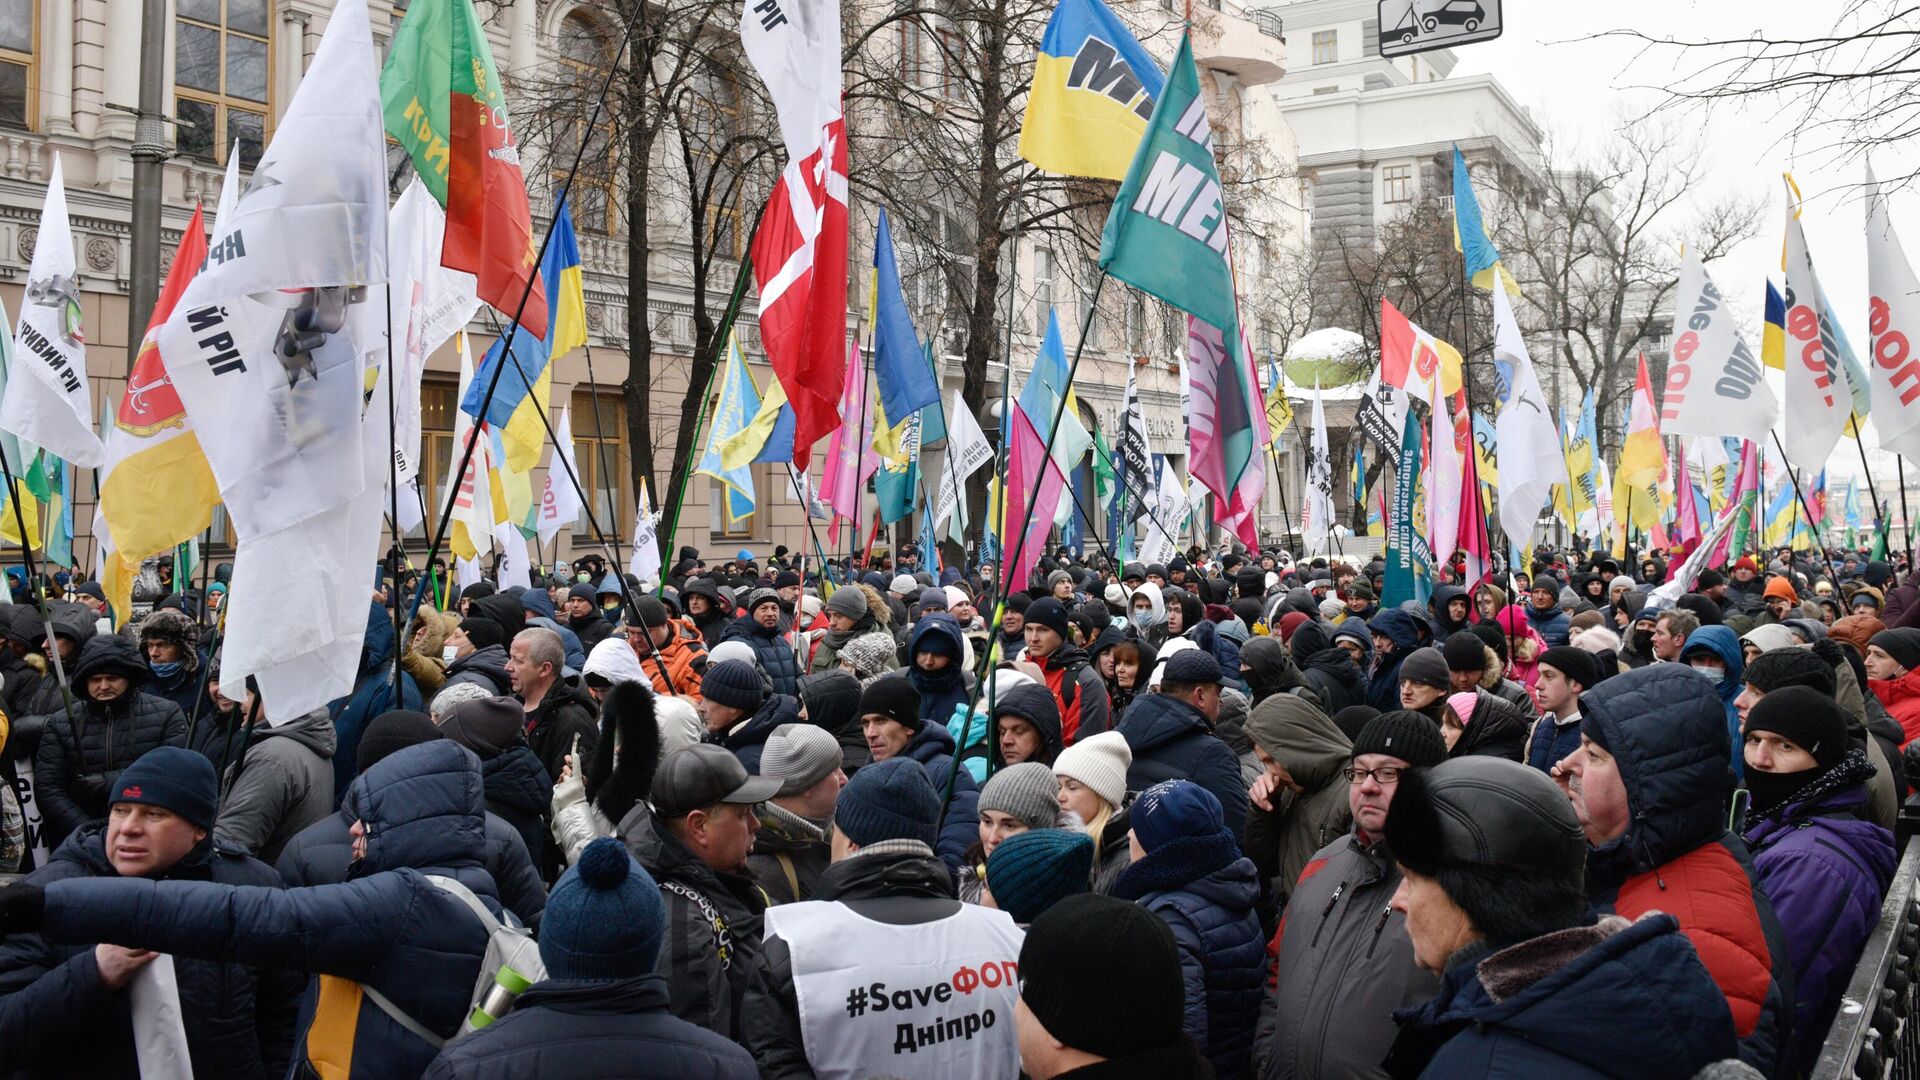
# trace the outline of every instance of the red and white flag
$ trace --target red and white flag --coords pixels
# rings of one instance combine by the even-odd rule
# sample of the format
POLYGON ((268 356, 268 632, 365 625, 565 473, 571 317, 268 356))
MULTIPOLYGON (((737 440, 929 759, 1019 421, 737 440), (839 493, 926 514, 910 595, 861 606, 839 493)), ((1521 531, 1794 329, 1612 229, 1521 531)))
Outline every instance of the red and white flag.
POLYGON ((845 124, 842 109, 840 6, 837 0, 753 0, 742 9, 741 38, 749 59, 765 81, 777 112, 788 162, 769 200, 751 252, 760 303, 759 322, 762 344, 795 412, 794 461, 806 461, 815 442, 839 426, 838 407, 844 371, 841 351, 846 337, 848 222, 845 124))

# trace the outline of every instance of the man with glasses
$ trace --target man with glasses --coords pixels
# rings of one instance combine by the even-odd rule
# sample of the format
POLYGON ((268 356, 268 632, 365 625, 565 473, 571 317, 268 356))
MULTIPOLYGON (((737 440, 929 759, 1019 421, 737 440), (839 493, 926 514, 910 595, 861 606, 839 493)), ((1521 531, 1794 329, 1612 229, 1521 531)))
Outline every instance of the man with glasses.
POLYGON ((1417 967, 1403 914, 1390 909, 1389 902, 1400 885, 1401 872, 1382 840, 1388 810, 1403 772, 1416 766, 1436 766, 1447 759, 1447 749, 1437 725, 1419 713, 1401 709, 1369 720, 1353 743, 1351 761, 1344 770, 1353 830, 1315 853, 1300 875, 1269 955, 1277 957, 1275 992, 1265 996, 1255 1050, 1256 1063, 1263 1078, 1384 1078, 1382 1047, 1391 1045, 1396 1033, 1392 1011, 1425 1001, 1438 990, 1438 977, 1417 967))

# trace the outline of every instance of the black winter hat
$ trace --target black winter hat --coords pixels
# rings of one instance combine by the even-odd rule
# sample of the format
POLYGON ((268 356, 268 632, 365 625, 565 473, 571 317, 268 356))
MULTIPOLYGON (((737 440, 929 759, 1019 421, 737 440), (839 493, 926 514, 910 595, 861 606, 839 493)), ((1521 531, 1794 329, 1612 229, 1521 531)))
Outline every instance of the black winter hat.
POLYGON ((1043 746, 1050 755, 1057 756, 1063 747, 1062 723, 1057 701, 1045 685, 1025 682, 1006 691, 995 700, 995 716, 1013 716, 1025 721, 1040 735, 1043 746))
POLYGON ((410 746, 442 738, 441 732, 426 713, 412 710, 392 710, 375 717, 363 732, 358 743, 355 757, 356 773, 363 773, 391 754, 410 746))
POLYGON ((1598 684, 1601 678, 1601 671, 1594 654, 1586 650, 1570 646, 1555 646, 1542 653, 1539 663, 1555 668, 1570 680, 1577 683, 1584 689, 1589 689, 1598 684))
POLYGON ((744 660, 726 660, 708 667, 702 679, 701 690, 703 696, 719 705, 752 712, 760 708, 771 691, 766 679, 752 663, 744 660))
POLYGON ((635 600, 633 605, 641 626, 649 628, 668 625, 670 619, 665 604, 656 597, 642 596, 635 600))
POLYGON ((460 628, 477 650, 493 646, 504 646, 506 642, 505 632, 498 623, 486 618, 475 616, 468 616, 460 621, 460 628))
POLYGON ((1478 637, 1486 645, 1494 650, 1497 657, 1505 664, 1508 660, 1508 643, 1501 627, 1497 624, 1490 622, 1482 622, 1471 625, 1468 629, 1478 637))
POLYGON ((1448 749, 1439 728, 1433 720, 1420 713, 1409 710, 1395 710, 1380 714, 1367 722, 1353 742, 1352 757, 1364 754, 1379 754, 1399 758, 1414 766, 1435 766, 1447 760, 1448 749))
POLYGON ((494 586, 490 582, 481 581, 465 587, 460 594, 460 599, 467 600, 472 600, 494 595, 496 591, 494 586))
POLYGON ((160 746, 141 756, 121 772, 109 797, 110 804, 124 802, 155 806, 171 811, 203 830, 213 830, 219 800, 219 785, 211 761, 198 752, 180 747, 160 746))
POLYGON ((1454 633, 1445 640, 1442 650, 1449 672, 1464 672, 1483 671, 1487 669, 1486 647, 1479 636, 1466 629, 1454 633))
POLYGON ((1811 687, 1830 698, 1835 694, 1836 680, 1834 669, 1811 649, 1787 647, 1763 652, 1747 663, 1743 675, 1744 682, 1764 694, 1795 686, 1811 687))
POLYGON ((905 674, 890 674, 875 679, 862 690, 858 710, 859 717, 875 714, 894 720, 911 731, 917 732, 922 725, 919 693, 905 674))
POLYGON ((1350 741, 1356 740, 1374 718, 1382 715, 1381 711, 1369 705, 1353 705, 1341 709, 1333 714, 1332 719, 1335 724, 1350 741))
POLYGON ((1869 645, 1879 647, 1904 668, 1911 670, 1920 667, 1920 629, 1899 627, 1878 632, 1870 640, 1869 645))
POLYGON ((793 586, 798 586, 802 584, 799 575, 791 570, 780 572, 774 579, 774 589, 778 589, 793 586))
POLYGON ((1063 898, 1032 921, 1019 954, 1020 994, 1029 1011, 1053 1038, 1074 1049, 1105 1058, 1122 1058, 1176 1045, 1183 1039, 1184 987, 1179 950, 1165 922, 1143 907, 1108 895, 1086 894, 1063 898), (1125 987, 1125 993, 1103 994, 1089 992, 1099 987, 1125 987))
POLYGON ((69 670, 69 682, 74 694, 85 696, 87 682, 93 675, 113 675, 128 678, 131 693, 151 679, 152 671, 142 658, 138 646, 132 641, 118 634, 95 635, 84 644, 77 660, 69 670))
POLYGON ((577 599, 583 599, 592 604, 598 604, 598 594, 594 585, 586 583, 577 583, 570 586, 567 596, 568 600, 577 599))
POLYGON ((1808 685, 1790 685, 1767 693, 1749 711, 1744 726, 1744 732, 1771 731, 1784 736, 1812 755, 1821 769, 1831 768, 1845 758, 1852 748, 1846 730, 1845 714, 1830 693, 1822 693, 1808 685))
POLYGON ((1439 649, 1429 646, 1410 652, 1400 666, 1399 680, 1410 681, 1443 689, 1450 688, 1450 671, 1446 660, 1439 649))
POLYGON ((1162 675, 1162 682, 1192 685, 1218 685, 1222 680, 1222 670, 1216 658, 1210 654, 1199 649, 1183 649, 1173 654, 1166 662, 1162 675))
POLYGON ((1036 624, 1052 630, 1058 634, 1063 641, 1070 641, 1069 621, 1065 607, 1061 602, 1051 597, 1034 601, 1026 608, 1025 617, 1027 624, 1036 624))

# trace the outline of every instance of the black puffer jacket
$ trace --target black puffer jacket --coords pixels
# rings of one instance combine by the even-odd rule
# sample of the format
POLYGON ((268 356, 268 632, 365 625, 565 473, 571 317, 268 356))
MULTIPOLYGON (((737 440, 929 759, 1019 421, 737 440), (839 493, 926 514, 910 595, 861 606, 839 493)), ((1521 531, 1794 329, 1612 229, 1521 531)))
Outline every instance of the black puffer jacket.
MULTIPOLYGON (((92 944, 56 944, 41 934, 13 934, 0 943, 0 1044, 5 1074, 14 1077, 137 1078, 140 1074, 134 1047, 129 994, 102 985, 92 944)), ((253 1079, 284 1074, 292 1049, 296 1011, 306 980, 301 975, 210 960, 174 957, 187 1040, 195 1077, 253 1079)), ((159 879, 279 888, 281 881, 270 867, 240 852, 218 849, 210 836, 159 879)), ((105 824, 93 823, 73 834, 27 882, 41 886, 69 878, 118 878, 104 851, 105 824)))
POLYGON ((599 730, 597 705, 589 694, 572 681, 562 678, 548 689, 537 708, 528 710, 527 742, 550 777, 558 777, 565 764, 565 758, 573 752, 574 738, 578 737, 578 761, 589 760, 598 741, 599 730))
POLYGON ((1350 706, 1366 704, 1365 678, 1346 651, 1334 646, 1325 624, 1310 620, 1296 629, 1289 643, 1292 658, 1306 684, 1312 689, 1324 712, 1330 715, 1350 706))
POLYGON ((782 633, 779 625, 770 628, 761 625, 750 615, 743 615, 733 621, 726 630, 722 640, 738 640, 746 643, 753 649, 756 661, 769 680, 775 692, 792 697, 798 697, 801 665, 793 645, 782 633))
POLYGON ((64 712, 50 716, 35 757, 36 794, 50 846, 60 844, 86 822, 106 817, 108 794, 121 771, 144 753, 161 745, 186 746, 187 719, 172 702, 139 691, 151 674, 131 641, 115 634, 89 640, 69 674, 75 701, 71 720, 64 712), (119 675, 129 679, 129 691, 111 702, 97 702, 86 696, 87 681, 94 675, 119 675))
POLYGON ((755 713, 735 729, 706 735, 703 740, 723 746, 734 754, 750 774, 758 774, 761 756, 766 742, 779 726, 799 722, 799 701, 780 692, 769 696, 755 713))
POLYGON ((1482 688, 1475 688, 1476 702, 1469 722, 1448 754, 1450 758, 1473 756, 1495 756, 1518 762, 1524 760, 1526 742, 1534 717, 1513 703, 1482 688))
POLYGON ((517 745, 496 756, 482 760, 483 787, 488 811, 506 821, 519 833, 535 866, 546 866, 547 824, 553 784, 537 756, 526 745, 517 745))

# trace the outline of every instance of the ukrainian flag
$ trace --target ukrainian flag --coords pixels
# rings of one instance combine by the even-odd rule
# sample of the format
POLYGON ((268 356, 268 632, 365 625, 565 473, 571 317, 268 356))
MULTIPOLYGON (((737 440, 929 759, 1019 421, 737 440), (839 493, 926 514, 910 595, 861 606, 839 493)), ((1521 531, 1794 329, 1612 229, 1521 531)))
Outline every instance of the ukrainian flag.
POLYGON ((1766 281, 1765 311, 1761 354, 1765 366, 1778 370, 1785 370, 1785 342, 1784 319, 1785 308, 1783 296, 1770 281, 1766 281))
POLYGON ((516 325, 509 336, 497 340, 486 354, 460 409, 503 433, 507 469, 524 473, 537 466, 546 433, 539 414, 550 409, 552 362, 587 342, 581 257, 568 206, 563 200, 557 209, 541 271, 549 306, 549 337, 543 342, 516 325), (481 405, 494 378, 494 368, 505 361, 508 348, 517 363, 509 362, 482 417, 481 405))
POLYGON ((1453 188, 1456 250, 1462 252, 1470 280, 1478 288, 1491 291, 1496 275, 1510 296, 1521 296, 1520 288, 1502 263, 1499 253, 1485 232, 1480 209, 1471 187, 1468 170, 1456 145, 1453 150, 1453 188))
POLYGON ((726 518, 730 525, 752 514, 758 507, 749 463, 741 462, 730 468, 724 464, 724 444, 745 429, 751 417, 759 412, 761 403, 735 335, 728 340, 725 369, 720 382, 721 394, 714 411, 709 446, 695 471, 720 480, 728 492, 726 518))
POLYGON ((1022 157, 1041 169, 1057 174, 1124 180, 1165 82, 1164 73, 1102 0, 1061 0, 1042 37, 1018 148, 1022 157))

